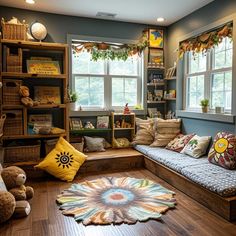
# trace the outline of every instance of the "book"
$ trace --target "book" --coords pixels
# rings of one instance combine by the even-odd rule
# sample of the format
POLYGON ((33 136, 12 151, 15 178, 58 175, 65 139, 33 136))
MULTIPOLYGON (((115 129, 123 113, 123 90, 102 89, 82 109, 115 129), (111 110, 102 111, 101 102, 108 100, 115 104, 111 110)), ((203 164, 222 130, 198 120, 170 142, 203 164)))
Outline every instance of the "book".
POLYGON ((98 116, 97 119, 97 128, 100 129, 108 129, 109 127, 109 116, 98 116))

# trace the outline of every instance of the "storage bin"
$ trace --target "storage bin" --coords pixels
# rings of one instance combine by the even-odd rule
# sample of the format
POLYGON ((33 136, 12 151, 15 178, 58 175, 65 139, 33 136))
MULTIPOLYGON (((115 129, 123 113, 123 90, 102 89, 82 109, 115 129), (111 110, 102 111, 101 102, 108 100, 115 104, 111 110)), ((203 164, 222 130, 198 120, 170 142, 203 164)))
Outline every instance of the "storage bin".
POLYGON ((4 126, 4 132, 3 132, 5 136, 9 136, 22 135, 23 133, 23 121, 22 110, 6 110, 2 112, 5 114, 6 114, 6 118, 4 126))
POLYGON ((3 81, 3 105, 20 105, 21 103, 21 98, 19 92, 21 84, 22 86, 22 82, 21 80, 5 79, 3 81))
POLYGON ((27 40, 27 25, 23 23, 20 23, 20 22, 16 24, 8 23, 3 20, 1 21, 2 31, 2 37, 3 39, 16 40, 27 40))
POLYGON ((16 72, 21 73, 22 71, 22 49, 20 48, 19 47, 16 54, 15 52, 15 54, 10 51, 10 48, 7 48, 6 62, 7 72, 16 72))
POLYGON ((18 142, 13 143, 6 147, 4 147, 4 163, 26 162, 29 161, 39 161, 40 159, 40 143, 41 143, 38 139, 38 141, 22 143, 16 143, 18 142))

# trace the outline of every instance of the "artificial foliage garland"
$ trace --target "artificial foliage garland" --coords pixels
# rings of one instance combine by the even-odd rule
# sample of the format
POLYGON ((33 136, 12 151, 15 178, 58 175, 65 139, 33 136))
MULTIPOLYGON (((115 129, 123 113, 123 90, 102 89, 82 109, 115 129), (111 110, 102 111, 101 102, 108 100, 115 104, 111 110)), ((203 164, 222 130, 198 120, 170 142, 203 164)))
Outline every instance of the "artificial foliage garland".
POLYGON ((207 32, 200 35, 196 37, 192 38, 186 40, 181 42, 179 46, 178 53, 179 58, 181 59, 186 52, 189 52, 192 51, 194 55, 196 53, 203 52, 203 53, 216 46, 220 43, 222 42, 223 38, 227 37, 231 39, 232 41, 232 31, 233 27, 232 23, 229 23, 213 31, 207 32))
POLYGON ((91 58, 94 62, 100 59, 105 60, 105 59, 114 60, 121 60, 126 61, 130 55, 131 56, 136 55, 136 54, 141 55, 144 49, 148 46, 148 42, 147 35, 143 34, 141 38, 137 44, 116 44, 108 43, 100 42, 102 43, 92 42, 81 42, 80 41, 78 45, 72 45, 72 49, 74 54, 82 52, 83 50, 87 50, 87 52, 91 52, 91 58))

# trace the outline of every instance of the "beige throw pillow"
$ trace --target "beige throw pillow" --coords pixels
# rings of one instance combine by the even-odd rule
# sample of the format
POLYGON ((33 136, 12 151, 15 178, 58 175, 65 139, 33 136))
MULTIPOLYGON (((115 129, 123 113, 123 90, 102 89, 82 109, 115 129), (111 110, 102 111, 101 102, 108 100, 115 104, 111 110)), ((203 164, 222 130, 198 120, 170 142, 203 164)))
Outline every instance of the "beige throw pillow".
POLYGON ((158 118, 155 122, 155 137, 154 141, 150 146, 156 147, 160 147, 165 146, 179 134, 180 134, 181 119, 171 119, 165 120, 158 118))
POLYGON ((132 143, 134 145, 140 144, 143 145, 149 145, 153 142, 154 138, 154 134, 153 125, 154 124, 153 120, 145 120, 138 118, 136 118, 136 122, 137 130, 135 137, 132 143))
POLYGON ((198 158, 206 154, 207 149, 209 145, 211 138, 211 136, 203 136, 201 137, 197 135, 191 138, 191 139, 181 152, 195 158, 198 158))

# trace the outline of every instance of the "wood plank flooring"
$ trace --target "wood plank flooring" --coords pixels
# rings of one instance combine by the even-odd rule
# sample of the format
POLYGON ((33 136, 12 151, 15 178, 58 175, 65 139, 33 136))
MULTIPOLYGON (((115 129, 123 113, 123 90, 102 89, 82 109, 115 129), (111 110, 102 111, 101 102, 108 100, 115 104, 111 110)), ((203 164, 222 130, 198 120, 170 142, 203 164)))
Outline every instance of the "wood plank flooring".
POLYGON ((105 173, 90 175, 83 174, 77 177, 74 182, 89 180, 105 176, 114 176, 118 177, 127 176, 138 178, 147 178, 159 183, 165 187, 176 192, 177 205, 176 209, 170 210, 163 216, 161 221, 152 220, 142 223, 139 222, 133 225, 129 225, 123 224, 119 225, 97 226, 84 226, 80 223, 75 222, 72 217, 63 216, 55 201, 57 195, 64 189, 68 188, 72 184, 59 181, 53 178, 48 179, 36 180, 30 183, 35 189, 35 197, 31 200, 32 212, 27 218, 11 220, 0 227, 0 235, 3 236, 127 236, 140 236, 179 235, 183 236, 187 235, 208 236, 225 236, 236 235, 236 222, 230 223, 171 186, 145 169, 134 170, 134 171, 110 173, 105 173))

